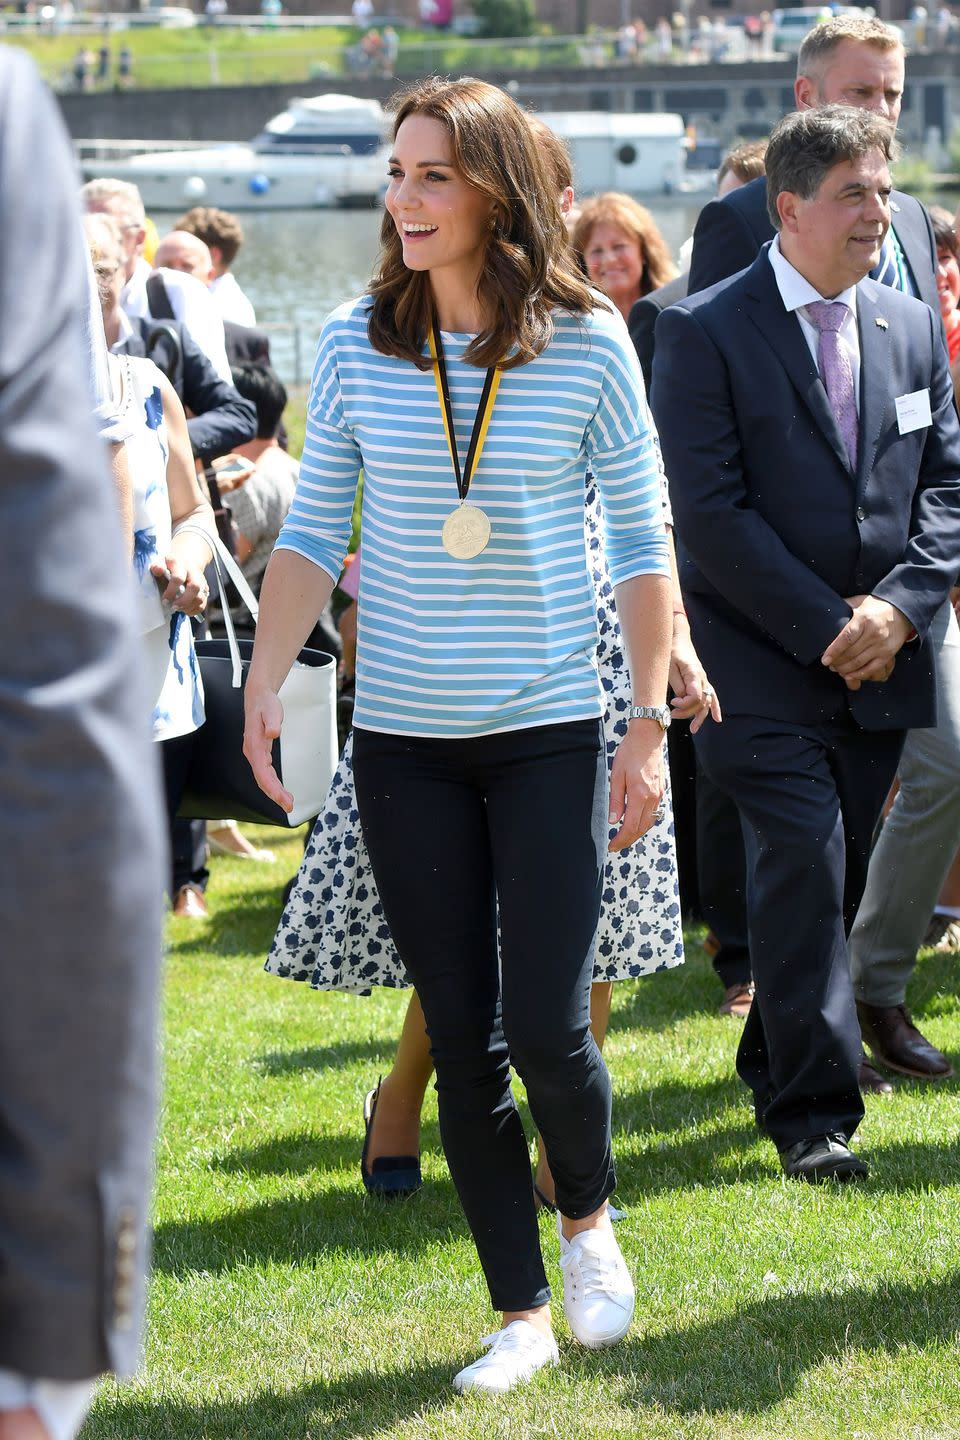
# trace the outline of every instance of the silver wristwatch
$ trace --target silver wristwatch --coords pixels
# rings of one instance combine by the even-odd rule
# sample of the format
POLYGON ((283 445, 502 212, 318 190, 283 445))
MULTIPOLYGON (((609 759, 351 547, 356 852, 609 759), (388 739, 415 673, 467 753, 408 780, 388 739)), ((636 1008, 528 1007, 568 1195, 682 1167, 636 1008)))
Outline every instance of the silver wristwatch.
POLYGON ((666 732, 671 722, 671 712, 668 706, 632 706, 629 713, 629 719, 653 719, 661 726, 662 731, 666 732))

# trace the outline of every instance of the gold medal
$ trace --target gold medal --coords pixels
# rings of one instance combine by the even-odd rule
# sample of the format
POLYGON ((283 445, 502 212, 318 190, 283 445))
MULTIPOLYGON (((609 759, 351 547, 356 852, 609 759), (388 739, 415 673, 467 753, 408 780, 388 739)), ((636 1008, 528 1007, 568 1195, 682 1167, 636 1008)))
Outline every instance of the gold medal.
POLYGON ((458 560, 468 560, 480 555, 491 539, 491 522, 486 513, 476 505, 466 503, 471 481, 479 464, 500 381, 500 372, 494 367, 488 368, 473 426, 465 464, 462 472, 454 433, 453 414, 442 343, 439 331, 432 325, 429 340, 434 375, 447 443, 455 475, 460 504, 444 521, 441 537, 444 548, 451 557, 458 560))
POLYGON ((442 543, 447 553, 453 558, 461 560, 472 559, 486 548, 491 536, 491 523, 485 512, 475 505, 463 503, 447 517, 442 530, 442 543))

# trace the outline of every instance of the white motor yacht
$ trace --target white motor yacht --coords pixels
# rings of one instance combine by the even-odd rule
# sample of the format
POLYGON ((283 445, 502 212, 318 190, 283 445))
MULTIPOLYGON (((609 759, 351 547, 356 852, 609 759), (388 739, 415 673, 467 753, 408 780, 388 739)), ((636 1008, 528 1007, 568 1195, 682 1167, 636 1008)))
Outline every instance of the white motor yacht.
POLYGON ((185 205, 206 204, 233 211, 373 205, 381 198, 387 185, 388 121, 378 102, 335 94, 293 100, 285 111, 271 119, 252 143, 156 147, 156 142, 77 142, 78 159, 85 178, 100 176, 130 181, 138 185, 147 210, 177 210, 185 205))

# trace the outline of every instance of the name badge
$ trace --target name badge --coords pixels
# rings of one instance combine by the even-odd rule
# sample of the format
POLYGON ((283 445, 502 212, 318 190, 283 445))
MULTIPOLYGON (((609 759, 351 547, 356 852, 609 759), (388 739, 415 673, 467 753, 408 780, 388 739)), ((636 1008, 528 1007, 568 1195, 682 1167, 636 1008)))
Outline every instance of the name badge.
POLYGON ((918 429, 931 426, 932 420, 929 389, 923 389, 896 398, 895 403, 900 435, 907 434, 918 429))

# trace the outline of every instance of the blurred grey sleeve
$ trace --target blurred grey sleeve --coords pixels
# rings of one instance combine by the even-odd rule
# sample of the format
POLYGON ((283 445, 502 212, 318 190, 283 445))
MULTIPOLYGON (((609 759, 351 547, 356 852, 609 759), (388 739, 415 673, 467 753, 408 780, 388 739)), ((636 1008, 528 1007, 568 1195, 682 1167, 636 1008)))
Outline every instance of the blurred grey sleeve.
POLYGON ((154 747, 149 744, 128 573, 112 481, 92 420, 82 320, 88 297, 71 154, 56 106, 24 56, 0 48, 0 463, 0 608, 5 629, 0 684, 0 1326, 0 1368, 50 1380, 81 1380, 109 1368, 128 1374, 139 1355, 155 1103, 155 1033, 166 828, 154 747))

